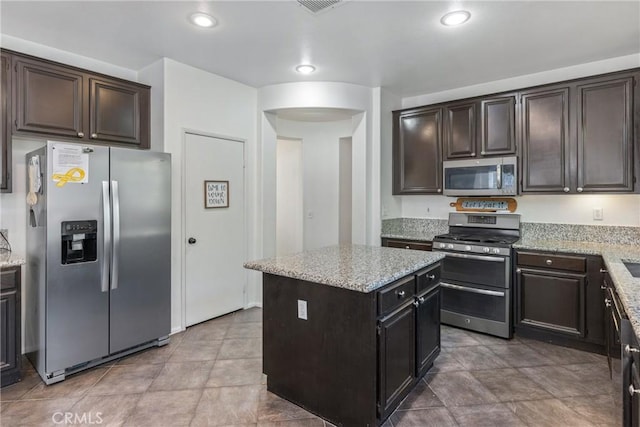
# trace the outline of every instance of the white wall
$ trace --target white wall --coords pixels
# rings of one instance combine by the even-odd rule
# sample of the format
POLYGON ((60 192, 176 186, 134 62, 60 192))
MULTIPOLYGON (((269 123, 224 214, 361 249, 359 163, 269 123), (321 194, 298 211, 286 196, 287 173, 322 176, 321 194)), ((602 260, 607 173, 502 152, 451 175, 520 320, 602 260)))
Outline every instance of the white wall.
MULTIPOLYGON (((602 225, 619 225, 640 226, 640 195, 583 195, 529 195, 517 197, 518 211, 522 216, 522 221, 531 222, 562 223, 602 225), (601 206, 604 210, 604 219, 600 221, 592 220, 592 209, 601 206)), ((434 93, 421 95, 402 99, 402 108, 418 106, 516 89, 598 74, 617 71, 640 66, 640 54, 636 54, 527 75, 434 93)), ((406 217, 446 219, 451 210, 448 204, 456 199, 443 196, 391 196, 391 162, 383 156, 391 154, 391 139, 383 139, 382 190, 383 205, 386 209, 386 217, 406 217), (401 212, 398 214, 396 200, 401 200, 401 212)), ((393 123, 388 115, 389 127, 393 123)))
MULTIPOLYGON (((370 186, 371 178, 376 172, 376 165, 379 165, 379 156, 371 156, 371 152, 378 152, 380 140, 372 135, 372 89, 347 83, 321 82, 303 82, 299 83, 288 83, 264 87, 258 90, 259 136, 257 167, 260 185, 257 197, 261 216, 256 223, 262 251, 259 255, 264 258, 275 254, 275 160, 276 130, 275 115, 278 110, 297 108, 325 108, 351 110, 354 114, 352 121, 353 167, 353 199, 352 212, 354 220, 352 234, 354 243, 366 243, 379 244, 380 222, 379 185, 370 186)), ((260 289, 259 276, 252 276, 253 287, 260 289)))
MULTIPOLYGON (((182 292, 183 268, 182 252, 185 243, 182 229, 183 213, 182 180, 183 131, 186 129, 245 140, 245 162, 250 165, 254 165, 256 149, 256 129, 257 93, 256 89, 222 77, 164 58, 164 146, 166 151, 172 154, 172 327, 175 332, 183 327, 183 296, 182 292)), ((255 189, 256 181, 255 170, 251 167, 245 168, 247 234, 246 243, 248 249, 247 259, 254 257, 255 231, 253 227, 255 215, 255 189)), ((260 299, 251 289, 247 287, 247 305, 259 303, 260 299)))
POLYGON ((303 251, 304 208, 303 189, 303 156, 302 139, 277 139, 277 187, 276 194, 277 198, 276 205, 277 214, 276 247, 276 255, 279 256, 303 251))
POLYGON ((302 139, 304 219, 304 228, 303 237, 305 250, 338 244, 339 238, 339 143, 340 138, 350 136, 352 131, 352 121, 348 120, 333 122, 307 122, 277 119, 277 132, 280 137, 302 139))

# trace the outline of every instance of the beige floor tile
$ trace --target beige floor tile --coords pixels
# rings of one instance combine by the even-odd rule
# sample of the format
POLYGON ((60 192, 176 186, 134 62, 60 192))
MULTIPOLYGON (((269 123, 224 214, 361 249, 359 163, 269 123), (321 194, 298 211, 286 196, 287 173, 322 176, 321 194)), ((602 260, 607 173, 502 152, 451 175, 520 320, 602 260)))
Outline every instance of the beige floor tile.
POLYGON ((454 406, 475 405, 479 404, 498 403, 498 399, 483 385, 468 372, 465 371, 461 372, 448 372, 429 374, 425 375, 425 380, 436 395, 447 407, 454 406))
POLYGON ((176 390, 172 391, 157 391, 145 393, 140 399, 124 425, 135 427, 151 426, 149 427, 168 426, 174 427, 183 426, 189 426, 191 422, 196 408, 202 394, 202 390, 176 390))
POLYGON ((221 321, 213 320, 201 323, 188 328, 185 334, 184 340, 187 342, 220 340, 224 339, 228 329, 232 323, 230 320, 221 321))
POLYGON ((214 361, 202 361, 198 362, 166 363, 163 367, 161 371, 152 383, 148 390, 151 391, 188 389, 196 389, 204 387, 209 376, 210 372, 214 365, 214 361))
POLYGON ((104 376, 105 376, 110 368, 97 367, 87 371, 81 372, 66 378, 64 381, 50 385, 47 385, 42 381, 23 396, 22 399, 44 399, 70 397, 79 397, 83 395, 104 376))
POLYGON ((2 413, 2 426, 41 426, 64 425, 64 421, 65 413, 70 411, 72 407, 78 400, 78 398, 63 398, 61 399, 33 400, 26 400, 9 403, 5 410, 2 413))
POLYGON ((206 388, 243 385, 255 385, 264 384, 266 380, 266 376, 262 372, 262 359, 258 358, 250 359, 237 359, 217 360, 214 365, 206 384, 206 388))
POLYGON ((554 397, 546 391, 538 384, 524 374, 513 368, 501 369, 475 371, 471 371, 471 374, 483 384, 488 389, 502 402, 511 401, 545 399, 554 397))
POLYGON ((132 365, 114 366, 109 371, 98 383, 89 390, 88 395, 95 395, 133 394, 142 393, 146 391, 162 369, 163 365, 154 364, 148 365, 132 365))
POLYGON ((526 427, 526 424, 521 420, 504 404, 491 404, 487 405, 479 405, 452 407, 449 409, 457 422, 461 427, 526 427))
POLYGON ((400 405, 398 408, 402 410, 417 409, 425 409, 427 408, 445 406, 423 379, 421 380, 400 405))
POLYGON ((1 388, 0 389, 0 402, 19 400, 29 391, 43 382, 39 376, 35 371, 33 371, 24 374, 21 381, 17 383, 1 388))
POLYGON ((240 338, 238 339, 225 339, 221 347, 217 357, 219 360, 226 359, 235 359, 258 358, 262 357, 262 338, 240 338))
POLYGON ((86 414, 96 421, 95 425, 102 427, 115 427, 122 426, 134 409, 142 394, 135 394, 131 395, 90 396, 86 396, 77 402, 69 411, 81 415, 86 414), (97 422, 99 418, 100 422, 97 422))
POLYGON ((433 408, 416 410, 402 411, 396 411, 391 415, 390 420, 394 427, 440 427, 457 426, 457 423, 447 408, 441 407, 437 408, 433 408))
POLYGON ((569 408, 564 403, 557 399, 547 399, 545 400, 527 401, 511 402, 506 404, 522 421, 528 425, 538 427, 587 427, 595 425, 588 420, 569 408))
POLYGON ((262 322, 244 322, 240 323, 235 323, 230 326, 226 334, 226 338, 258 338, 262 337, 262 322))
POLYGON ((224 341, 220 340, 204 341, 192 341, 192 342, 184 340, 172 354, 168 360, 168 362, 179 362, 202 361, 208 361, 215 360, 224 341))
POLYGON ((233 323, 246 322, 262 322, 262 309, 257 307, 249 308, 250 309, 242 310, 238 311, 233 314, 233 323))
POLYGON ((259 396, 263 386, 240 386, 236 387, 205 388, 195 413, 192 423, 193 426, 222 426, 252 423, 257 423, 259 396))
POLYGON ((283 421, 316 418, 315 416, 302 408, 264 389, 261 391, 258 408, 258 422, 278 422, 283 421))

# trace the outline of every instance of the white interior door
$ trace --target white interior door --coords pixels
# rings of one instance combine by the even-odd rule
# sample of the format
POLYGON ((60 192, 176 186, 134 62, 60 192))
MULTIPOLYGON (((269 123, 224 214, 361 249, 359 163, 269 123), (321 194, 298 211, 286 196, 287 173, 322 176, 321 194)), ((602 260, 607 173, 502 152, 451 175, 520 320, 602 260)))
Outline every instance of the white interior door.
POLYGON ((186 327, 194 324, 243 308, 246 283, 246 275, 243 265, 245 258, 244 160, 244 143, 237 141, 187 133, 185 139, 185 219, 186 242, 185 261, 186 301, 186 327), (226 197, 221 182, 228 182, 226 197), (228 207, 217 207, 225 204, 228 199, 228 207), (209 185, 207 195, 207 181, 209 185))

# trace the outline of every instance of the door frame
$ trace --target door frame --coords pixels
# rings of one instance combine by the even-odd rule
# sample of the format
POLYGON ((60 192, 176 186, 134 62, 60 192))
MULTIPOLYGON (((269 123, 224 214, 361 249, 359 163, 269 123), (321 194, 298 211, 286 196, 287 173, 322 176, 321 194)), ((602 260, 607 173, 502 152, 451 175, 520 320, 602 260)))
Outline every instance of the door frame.
MULTIPOLYGON (((180 244, 181 276, 180 280, 181 300, 181 316, 180 325, 183 332, 186 328, 186 249, 187 245, 186 240, 187 237, 186 232, 187 221, 186 214, 186 199, 187 183, 185 171, 186 171, 186 152, 187 136, 192 135, 215 138, 233 142, 241 143, 243 150, 243 180, 244 202, 243 241, 243 254, 246 261, 248 253, 247 231, 248 229, 248 223, 247 182, 246 159, 246 141, 245 139, 188 128, 182 128, 181 132, 182 136, 181 149, 181 192, 180 201, 181 205, 180 244)), ((247 271, 244 272, 243 295, 243 304, 246 309, 248 303, 248 296, 247 292, 248 280, 248 276, 247 271)))

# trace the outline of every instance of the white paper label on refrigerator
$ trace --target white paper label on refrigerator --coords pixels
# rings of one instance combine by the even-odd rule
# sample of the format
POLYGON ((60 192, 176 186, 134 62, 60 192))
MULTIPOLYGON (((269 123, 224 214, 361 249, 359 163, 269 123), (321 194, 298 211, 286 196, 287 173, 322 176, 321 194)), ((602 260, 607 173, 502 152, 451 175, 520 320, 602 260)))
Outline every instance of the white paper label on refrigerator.
POLYGON ((52 170, 52 179, 58 187, 62 187, 68 183, 88 183, 89 179, 89 154, 83 151, 83 147, 74 145, 60 144, 55 144, 53 147, 52 170))

